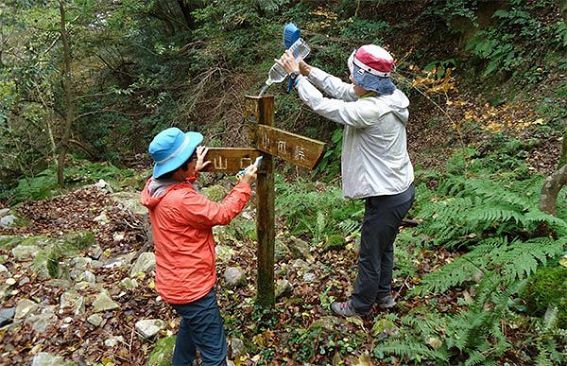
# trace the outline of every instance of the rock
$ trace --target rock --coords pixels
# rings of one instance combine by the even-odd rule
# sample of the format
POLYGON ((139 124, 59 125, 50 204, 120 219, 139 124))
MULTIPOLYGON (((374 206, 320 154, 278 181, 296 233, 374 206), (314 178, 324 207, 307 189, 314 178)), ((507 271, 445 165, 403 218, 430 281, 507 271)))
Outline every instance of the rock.
POLYGON ((119 304, 113 301, 106 291, 102 291, 97 296, 92 305, 93 305, 93 312, 95 313, 112 310, 119 308, 119 304))
POLYGON ((45 352, 40 352, 34 356, 31 366, 69 366, 74 365, 74 363, 66 361, 61 356, 55 355, 45 352))
POLYGON ((316 277, 316 275, 315 274, 311 272, 308 272, 303 275, 303 279, 305 283, 310 283, 314 281, 316 277))
POLYGON ((278 298, 282 296, 290 294, 293 290, 293 288, 287 279, 282 279, 282 280, 278 280, 276 284, 275 294, 276 298, 278 298))
POLYGON ((150 355, 148 359, 148 366, 170 366, 176 339, 173 335, 169 337, 161 338, 156 343, 154 349, 150 355))
POLYGON ((4 308, 0 309, 0 327, 2 327, 5 325, 12 323, 15 313, 15 307, 11 307, 13 308, 4 308))
POLYGON ((86 291, 88 290, 94 292, 99 292, 104 290, 104 288, 103 284, 86 282, 87 281, 80 281, 82 282, 77 282, 73 287, 75 290, 80 291, 86 291))
POLYGON ((0 218, 0 227, 6 228, 10 228, 14 226, 17 220, 17 217, 14 215, 10 214, 0 218))
POLYGON ((341 318, 340 318, 333 316, 324 316, 317 320, 316 320, 311 324, 310 329, 314 329, 319 328, 324 329, 330 331, 334 331, 338 329, 336 328, 344 322, 341 318))
POLYGON ((244 342, 239 338, 235 337, 231 337, 226 341, 228 341, 229 349, 229 358, 232 359, 237 359, 245 353, 245 347, 244 342))
POLYGON ((72 284, 69 280, 63 279, 52 279, 43 283, 47 286, 49 287, 62 288, 69 288, 72 284))
POLYGON ((38 304, 31 300, 27 299, 23 299, 18 302, 15 311, 14 319, 17 320, 22 319, 33 313, 39 308, 38 304))
POLYGON ((22 277, 18 283, 18 287, 19 285, 20 287, 25 285, 31 281, 29 277, 27 276, 23 276, 25 277, 22 277))
POLYGON ((96 276, 91 272, 87 270, 73 269, 70 273, 70 278, 74 280, 76 282, 81 282, 96 283, 96 276))
POLYGON ((84 313, 85 307, 84 301, 84 297, 80 295, 74 291, 69 291, 62 294, 60 298, 60 309, 63 310, 67 309, 71 309, 75 315, 78 315, 84 313))
POLYGON ((101 178, 98 182, 93 185, 96 188, 106 193, 113 193, 113 189, 112 188, 107 182, 102 179, 101 178))
POLYGON ((132 279, 132 278, 127 277, 122 280, 121 279, 120 285, 123 289, 130 290, 138 287, 138 283, 136 279, 132 279))
POLYGON ((234 250, 231 248, 227 246, 221 245, 217 245, 215 248, 216 256, 219 260, 220 262, 225 263, 226 263, 231 260, 234 254, 234 250))
POLYGON ((138 332, 143 338, 147 339, 151 338, 157 334, 166 327, 166 323, 159 319, 147 319, 136 322, 135 327, 138 332))
POLYGON ((4 208, 0 209, 0 218, 2 218, 6 216, 10 213, 10 209, 8 208, 4 208))
POLYGON ((43 332, 48 328, 56 323, 58 320, 57 316, 51 312, 50 312, 40 314, 36 315, 29 316, 24 322, 32 325, 32 329, 39 333, 43 332))
POLYGON ((97 244, 90 246, 87 251, 87 255, 92 259, 97 260, 102 256, 103 252, 102 248, 97 244))
POLYGON ((36 256, 39 251, 39 248, 35 245, 28 245, 20 244, 12 249, 12 254, 15 258, 16 259, 21 261, 23 260, 27 260, 32 259, 36 256))
POLYGON ((111 198, 121 206, 126 209, 137 215, 145 216, 148 213, 147 208, 140 203, 140 193, 134 192, 118 192, 111 195, 111 198))
POLYGON ((89 268, 92 262, 92 259, 88 257, 73 257, 69 262, 69 266, 74 269, 81 271, 81 272, 89 268))
POLYGON ((104 267, 105 263, 105 262, 98 260, 93 260, 93 261, 91 265, 93 269, 96 269, 104 267))
POLYGON ((383 318, 375 321, 374 326, 373 324, 372 332, 377 339, 382 340, 388 337, 397 333, 398 332, 398 328, 394 322, 388 319, 383 318))
POLYGON ((145 252, 140 254, 140 255, 132 267, 130 272, 130 276, 133 276, 139 273, 147 273, 155 268, 155 264, 156 262, 154 253, 150 252, 145 252))
POLYGON ((3 275, 9 276, 9 272, 7 268, 7 267, 2 264, 0 264, 0 273, 5 274, 3 275))
POLYGON ((312 258, 312 256, 310 250, 310 245, 306 242, 300 238, 292 237, 290 242, 289 244, 289 248, 295 258, 300 258, 305 259, 312 258))
POLYGON ((107 269, 115 269, 123 267, 129 265, 136 253, 131 253, 125 255, 109 259, 104 265, 103 267, 107 269))
POLYGON ((280 262, 281 261, 287 257, 291 256, 291 251, 287 245, 280 239, 276 237, 275 241, 275 245, 274 252, 276 262, 280 262))
POLYGON ((123 241, 125 237, 125 233, 123 232, 116 232, 114 233, 113 234, 113 241, 115 242, 119 242, 123 241))
POLYGON ((83 272, 83 277, 84 281, 88 282, 89 283, 96 283, 96 276, 91 272, 87 270, 83 272))
POLYGON ((309 264, 303 260, 301 259, 297 259, 292 262, 292 268, 293 268, 299 272, 305 272, 309 268, 309 264))
POLYGON ((109 222, 109 220, 105 211, 104 211, 99 215, 97 216, 92 220, 102 225, 107 225, 109 222))
POLYGON ((124 340, 123 336, 114 336, 109 338, 104 341, 105 346, 111 348, 115 346, 120 342, 124 342, 124 340))
POLYGON ((12 286, 15 284, 16 284, 16 280, 13 278, 8 278, 5 282, 7 285, 12 286))
POLYGON ((246 278, 245 274, 240 268, 234 267, 228 267, 225 272, 224 277, 226 285, 230 288, 231 287, 236 287, 243 284, 246 278))
POLYGON ((101 325, 103 321, 103 317, 99 314, 94 314, 92 315, 91 315, 87 318, 87 322, 97 327, 101 325))

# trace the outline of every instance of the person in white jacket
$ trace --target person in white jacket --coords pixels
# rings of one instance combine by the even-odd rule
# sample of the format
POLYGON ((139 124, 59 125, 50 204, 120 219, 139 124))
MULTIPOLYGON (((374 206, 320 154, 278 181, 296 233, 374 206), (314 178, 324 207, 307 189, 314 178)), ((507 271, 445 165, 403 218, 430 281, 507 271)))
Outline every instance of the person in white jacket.
POLYGON ((394 67, 394 60, 386 50, 375 45, 364 45, 353 52, 348 61, 351 83, 347 83, 301 60, 296 61, 288 50, 278 61, 289 75, 300 97, 314 112, 344 126, 341 167, 344 198, 353 199, 365 199, 365 212, 362 227, 357 279, 350 300, 331 304, 331 308, 336 314, 344 316, 365 315, 369 313, 376 302, 383 309, 395 307, 395 302, 391 294, 391 286, 394 256, 393 245, 403 219, 413 204, 415 190, 413 184, 414 176, 413 169, 407 150, 406 125, 409 115, 408 111, 409 101, 403 92, 396 88, 390 77, 394 67))

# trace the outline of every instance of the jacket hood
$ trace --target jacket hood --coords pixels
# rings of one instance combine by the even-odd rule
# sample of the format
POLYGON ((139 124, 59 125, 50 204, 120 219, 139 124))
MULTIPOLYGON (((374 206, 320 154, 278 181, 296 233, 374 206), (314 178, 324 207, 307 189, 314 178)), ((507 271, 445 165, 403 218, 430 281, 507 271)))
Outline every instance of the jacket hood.
POLYGON ((154 209, 159 203, 171 186, 180 183, 174 180, 169 180, 163 179, 157 180, 152 177, 148 180, 144 189, 141 194, 141 204, 145 206, 149 209, 154 209))
POLYGON ((397 89, 390 95, 385 95, 379 96, 379 99, 384 102, 388 109, 392 113, 405 125, 407 122, 409 115, 408 108, 409 104, 409 100, 403 92, 397 89))

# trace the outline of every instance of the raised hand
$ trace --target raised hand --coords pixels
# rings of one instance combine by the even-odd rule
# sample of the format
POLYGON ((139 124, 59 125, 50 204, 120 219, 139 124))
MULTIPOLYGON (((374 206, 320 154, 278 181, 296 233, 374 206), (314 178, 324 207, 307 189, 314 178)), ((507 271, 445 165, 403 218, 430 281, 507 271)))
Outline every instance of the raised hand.
POLYGON ((210 164, 212 162, 210 161, 204 161, 204 159, 207 154, 209 149, 207 147, 203 146, 199 146, 198 148, 197 146, 197 159, 196 168, 195 166, 196 171, 200 171, 210 164))

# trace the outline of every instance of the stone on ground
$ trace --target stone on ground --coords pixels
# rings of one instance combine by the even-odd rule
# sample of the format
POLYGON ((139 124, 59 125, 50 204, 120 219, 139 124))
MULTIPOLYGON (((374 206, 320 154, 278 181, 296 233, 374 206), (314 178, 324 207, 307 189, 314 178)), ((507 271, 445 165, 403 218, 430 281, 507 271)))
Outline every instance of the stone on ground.
POLYGON ((138 321, 135 325, 135 327, 138 332, 143 338, 148 339, 153 337, 161 331, 166 326, 165 322, 159 319, 145 319, 138 321))

